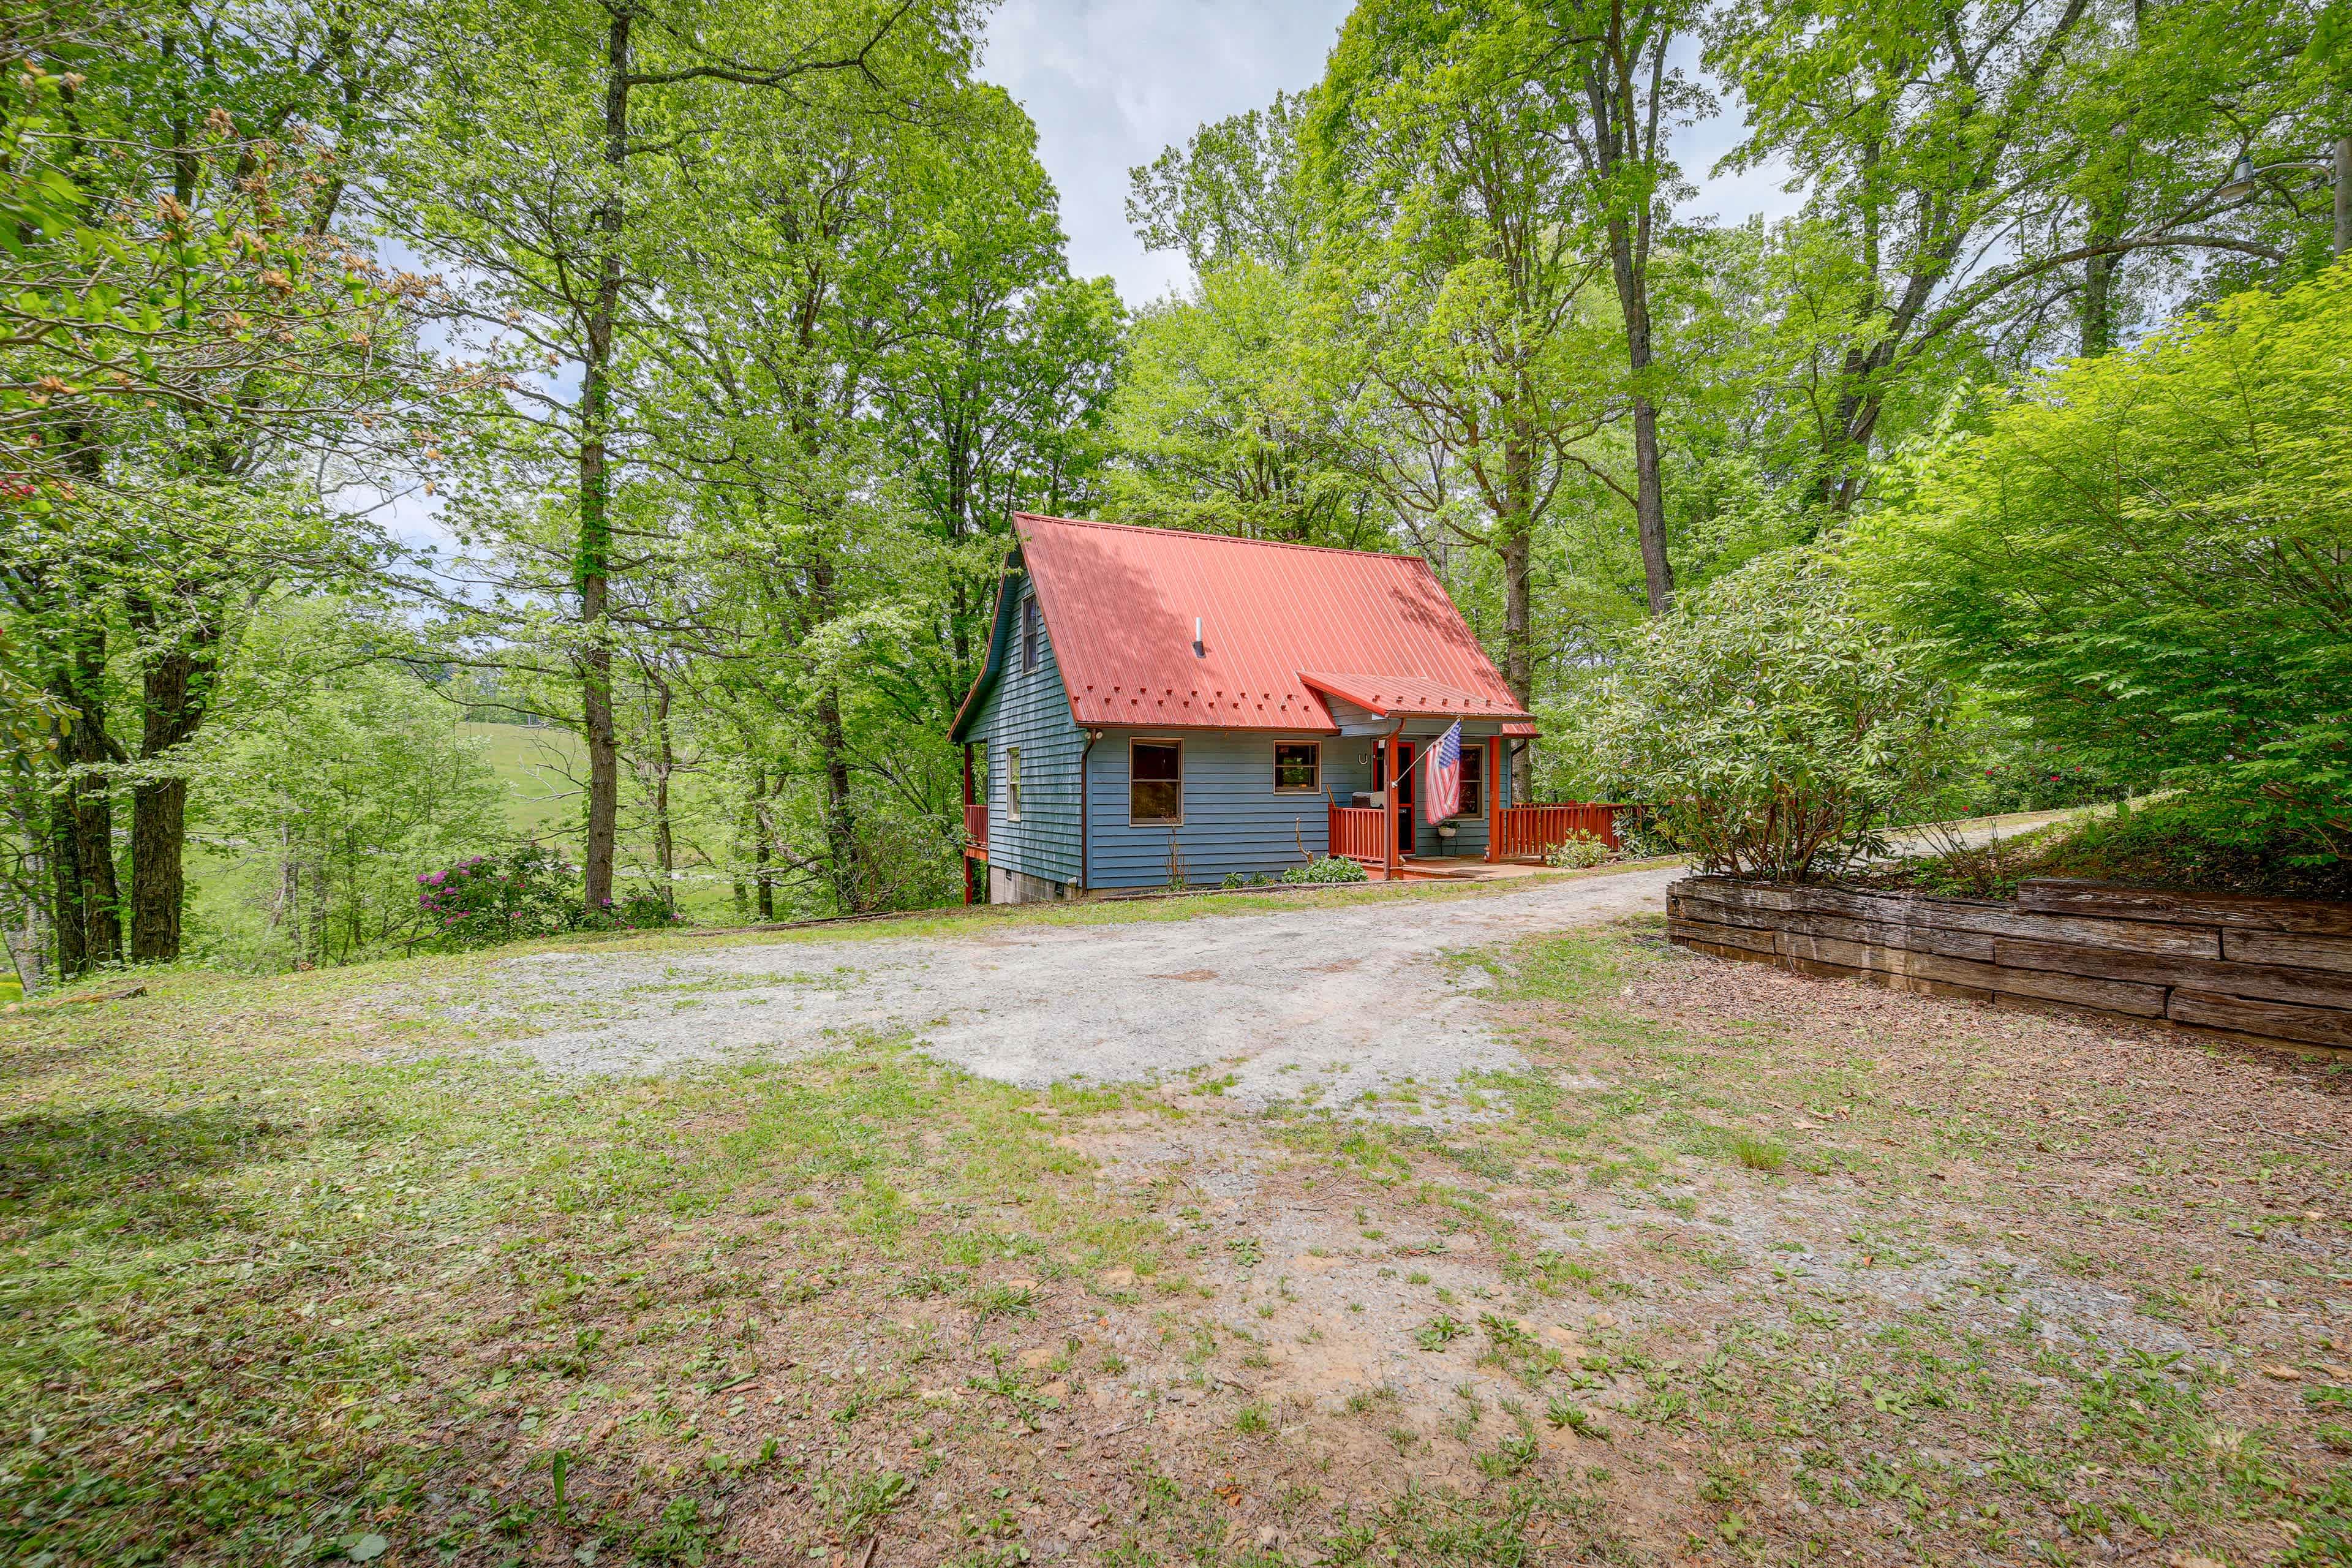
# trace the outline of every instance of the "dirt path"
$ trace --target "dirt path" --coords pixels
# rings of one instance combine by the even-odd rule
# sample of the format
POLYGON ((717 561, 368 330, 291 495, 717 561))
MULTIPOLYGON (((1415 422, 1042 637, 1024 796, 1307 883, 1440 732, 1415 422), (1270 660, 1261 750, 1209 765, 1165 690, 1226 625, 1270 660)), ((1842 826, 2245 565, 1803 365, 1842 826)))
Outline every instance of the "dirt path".
POLYGON ((1427 1115, 1444 1115, 1444 1090, 1465 1071, 1522 1065, 1464 995, 1483 975, 1445 966, 1440 955, 1663 909, 1664 889, 1680 869, 1655 868, 1580 879, 1542 879, 1448 900, 1381 899, 1342 908, 1254 907, 1231 916, 1085 925, 1011 925, 973 936, 777 942, 688 952, 538 953, 496 965, 506 990, 470 1003, 494 1034, 503 1020, 544 1030, 520 1042, 544 1067, 559 1071, 655 1073, 730 1057, 799 1055, 861 1037, 911 1034, 927 1052, 983 1076, 1034 1088, 1069 1079, 1101 1083, 1145 1080, 1211 1067, 1230 1069, 1229 1097, 1244 1105, 1388 1094, 1409 1082, 1423 1089, 1427 1115))

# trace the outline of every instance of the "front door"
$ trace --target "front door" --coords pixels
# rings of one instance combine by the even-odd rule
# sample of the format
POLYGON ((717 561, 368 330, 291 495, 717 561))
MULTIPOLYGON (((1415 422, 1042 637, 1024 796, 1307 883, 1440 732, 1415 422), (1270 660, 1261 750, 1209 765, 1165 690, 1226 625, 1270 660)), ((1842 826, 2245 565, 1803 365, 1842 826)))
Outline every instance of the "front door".
POLYGON ((1396 746, 1397 787, 1391 804, 1395 818, 1395 840, 1400 857, 1412 856, 1416 845, 1413 815, 1417 770, 1413 767, 1415 753, 1412 744, 1400 742, 1396 746))

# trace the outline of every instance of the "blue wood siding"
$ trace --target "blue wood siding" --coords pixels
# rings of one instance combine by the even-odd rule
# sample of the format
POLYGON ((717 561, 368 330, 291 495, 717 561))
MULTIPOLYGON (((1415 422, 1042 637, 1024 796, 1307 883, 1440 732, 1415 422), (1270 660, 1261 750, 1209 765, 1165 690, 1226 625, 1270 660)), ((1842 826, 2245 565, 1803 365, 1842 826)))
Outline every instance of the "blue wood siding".
POLYGON ((1344 805, 1352 791, 1369 787, 1370 768, 1355 760, 1370 750, 1370 742, 1305 732, 1109 730, 1094 748, 1091 762, 1091 886, 1101 888, 1156 886, 1168 883, 1171 839, 1180 848, 1186 882, 1213 884, 1229 874, 1276 874, 1303 863, 1301 851, 1318 856, 1328 849, 1328 805, 1334 791, 1344 805), (1129 743, 1136 739, 1181 741, 1182 746, 1183 821, 1181 826, 1129 825, 1129 743), (1273 753, 1277 742, 1318 742, 1324 790, 1315 795, 1276 792, 1273 753))
MULTIPOLYGON (((1300 846, 1311 856, 1328 852, 1328 804, 1350 805, 1353 793, 1370 789, 1376 739, 1306 732, 1106 730, 1090 760, 1090 887, 1102 888, 1160 886, 1168 882, 1171 838, 1180 850, 1185 880, 1193 884, 1214 883, 1228 875, 1277 874, 1301 863, 1300 846), (1136 739, 1181 741, 1183 748, 1184 818, 1181 826, 1129 825, 1129 744, 1136 739), (1322 795, 1279 794, 1273 788, 1275 744, 1293 741, 1317 742, 1321 746, 1322 795)), ((1456 837, 1446 842, 1415 811, 1415 854, 1484 857, 1487 840, 1486 818, 1455 818, 1456 837)), ((1419 751, 1444 730, 1409 723, 1403 736, 1419 751)), ((1486 738, 1465 724, 1465 745, 1484 748, 1486 738)))
POLYGON ((1074 721, 1049 637, 1040 621, 1041 658, 1035 672, 1021 670, 1021 605, 1028 587, 1026 577, 1016 577, 1005 595, 1009 608, 992 633, 1001 643, 993 651, 1001 671, 969 725, 969 733, 986 748, 989 818, 988 854, 992 865, 1070 885, 1079 880, 1080 812, 1077 779, 1085 736, 1074 721), (1014 746, 1022 752, 1022 821, 1009 819, 1007 750, 1014 746))

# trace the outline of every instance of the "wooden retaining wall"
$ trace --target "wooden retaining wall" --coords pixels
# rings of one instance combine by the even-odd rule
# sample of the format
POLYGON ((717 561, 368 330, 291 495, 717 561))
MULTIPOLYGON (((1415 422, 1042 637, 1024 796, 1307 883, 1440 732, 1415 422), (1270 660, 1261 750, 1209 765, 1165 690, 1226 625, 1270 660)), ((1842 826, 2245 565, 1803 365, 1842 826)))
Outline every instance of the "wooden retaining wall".
POLYGON ((2072 879, 2029 879, 2012 902, 1889 894, 1702 876, 1678 880, 1668 889, 1669 936, 1675 942, 1718 957, 1770 963, 1804 973, 1864 977, 1896 988, 1975 999, 2072 1006, 2273 1041, 2352 1049, 2352 903, 2168 892, 2072 879))

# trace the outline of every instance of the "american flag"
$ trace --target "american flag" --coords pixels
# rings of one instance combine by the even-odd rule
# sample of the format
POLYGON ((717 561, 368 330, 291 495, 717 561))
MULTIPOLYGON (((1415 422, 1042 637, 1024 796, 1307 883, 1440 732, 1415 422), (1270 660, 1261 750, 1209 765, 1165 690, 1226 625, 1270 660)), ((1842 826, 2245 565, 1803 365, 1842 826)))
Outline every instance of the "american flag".
POLYGON ((1459 808, 1462 779, 1461 731, 1458 721, 1435 742, 1429 758, 1423 795, 1425 819, 1433 827, 1456 814, 1459 808))

